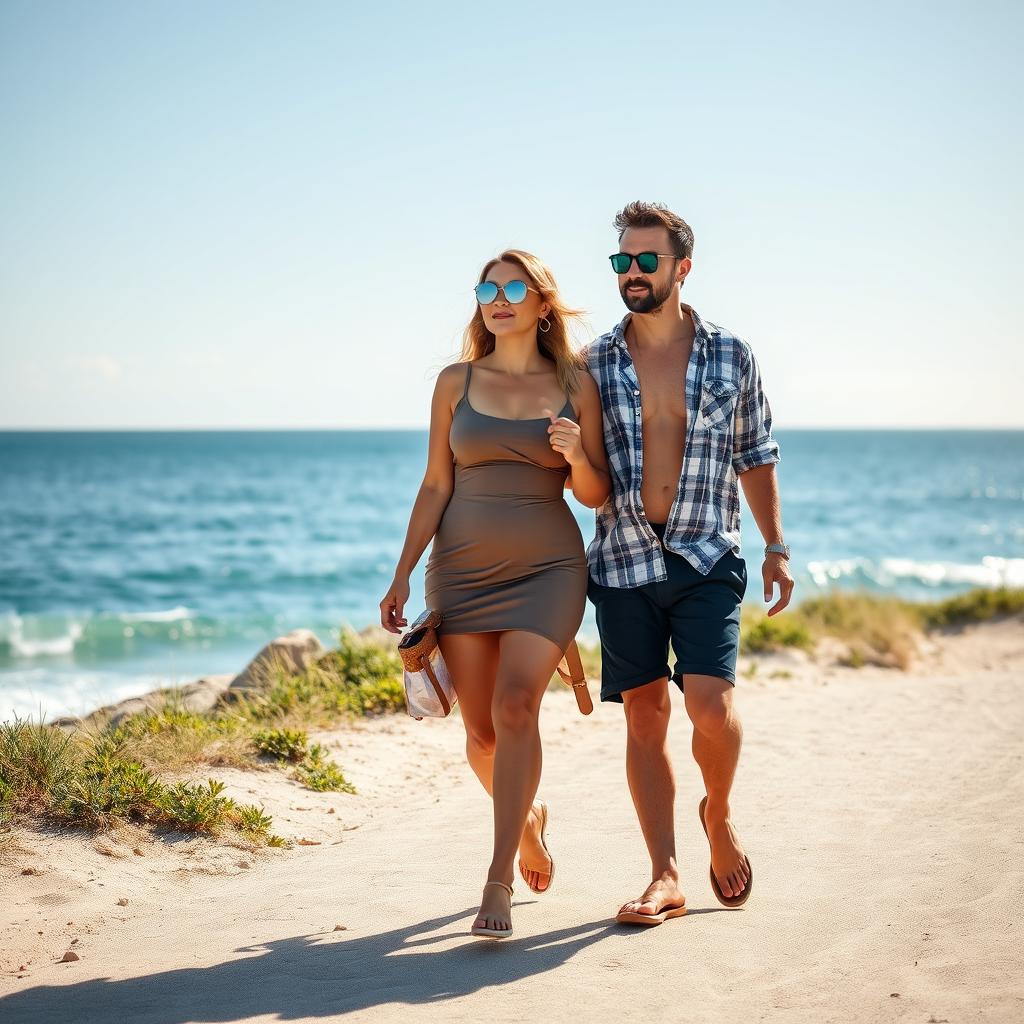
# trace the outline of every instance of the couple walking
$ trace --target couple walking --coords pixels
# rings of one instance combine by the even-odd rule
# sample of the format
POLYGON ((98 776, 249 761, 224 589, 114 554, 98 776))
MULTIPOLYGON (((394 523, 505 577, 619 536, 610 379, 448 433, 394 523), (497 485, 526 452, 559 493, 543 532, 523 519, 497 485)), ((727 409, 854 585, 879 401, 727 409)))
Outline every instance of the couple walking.
POLYGON ((730 817, 729 797, 741 745, 741 725, 732 701, 746 570, 740 553, 738 478, 766 545, 762 574, 766 602, 780 594, 769 615, 786 607, 792 590, 774 465, 779 457, 756 361, 745 341, 700 318, 679 296, 692 263, 693 235, 686 221, 659 204, 632 202, 615 217, 620 249, 610 258, 628 314, 616 327, 576 353, 567 328, 580 313, 565 304, 548 267, 529 253, 510 249, 485 265, 475 289, 478 306, 465 333, 462 360, 439 373, 432 400, 428 459, 393 582, 380 605, 383 628, 401 632, 411 572, 432 539, 425 577, 426 605, 443 615, 438 641, 456 689, 466 731, 468 762, 494 801, 494 848, 472 934, 504 937, 512 934, 513 861, 530 890, 544 893, 554 880, 555 863, 546 843, 547 805, 536 797, 542 771, 538 707, 557 665, 580 625, 587 597, 595 606, 602 656, 601 700, 622 703, 626 720, 626 775, 652 864, 652 882, 615 916, 624 923, 657 924, 686 912, 676 863, 673 772, 667 745, 671 679, 681 688, 693 731, 692 749, 707 790, 699 809, 711 850, 710 882, 721 903, 739 907, 752 890, 752 867, 730 817), (565 487, 596 512, 596 533, 587 550, 563 493, 565 487))

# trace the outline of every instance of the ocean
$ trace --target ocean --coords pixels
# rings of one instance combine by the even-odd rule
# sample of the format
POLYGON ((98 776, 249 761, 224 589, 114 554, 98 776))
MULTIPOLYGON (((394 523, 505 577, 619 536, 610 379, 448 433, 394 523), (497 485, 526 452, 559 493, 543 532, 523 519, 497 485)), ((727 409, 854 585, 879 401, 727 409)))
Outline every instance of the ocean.
MULTIPOLYGON (((358 629, 379 621, 378 605, 392 576, 426 458, 426 431, 7 432, 0 432, 0 720, 77 713, 159 686, 241 669, 264 642, 295 627, 311 627, 328 646, 346 623, 358 629)), ((779 470, 786 537, 792 548, 797 600, 837 587, 936 599, 975 586, 1024 585, 1024 431, 800 431, 778 431, 782 457, 779 470)), ((747 601, 759 603, 760 538, 744 505, 744 548, 750 573, 747 601)), ((412 581, 409 619, 421 610, 425 552, 412 581)), ((569 499, 586 541, 593 535, 593 512, 569 499)), ((580 636, 596 639, 592 608, 588 607, 580 636)))

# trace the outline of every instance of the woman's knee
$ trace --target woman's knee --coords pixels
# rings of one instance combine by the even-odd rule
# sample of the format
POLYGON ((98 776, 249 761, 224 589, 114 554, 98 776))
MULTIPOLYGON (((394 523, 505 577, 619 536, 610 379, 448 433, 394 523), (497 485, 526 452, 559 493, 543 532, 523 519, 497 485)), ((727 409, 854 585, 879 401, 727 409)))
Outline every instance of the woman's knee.
POLYGON ((540 696, 527 680, 512 681, 499 679, 495 694, 492 712, 495 731, 514 732, 521 732, 536 728, 540 703, 540 696))
POLYGON ((495 747, 495 734, 493 728, 470 728, 467 723, 467 752, 472 755, 487 757, 493 756, 495 747))

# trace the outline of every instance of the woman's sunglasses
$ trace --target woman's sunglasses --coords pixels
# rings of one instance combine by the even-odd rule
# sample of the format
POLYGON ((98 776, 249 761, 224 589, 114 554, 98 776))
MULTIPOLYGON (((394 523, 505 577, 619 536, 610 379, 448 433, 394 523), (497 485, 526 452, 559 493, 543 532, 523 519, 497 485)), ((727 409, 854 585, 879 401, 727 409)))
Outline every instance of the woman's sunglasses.
POLYGON ((512 280, 501 286, 489 281, 482 282, 474 287, 477 300, 481 305, 489 304, 495 301, 500 290, 508 302, 512 304, 521 303, 526 298, 528 290, 539 294, 538 290, 527 285, 523 280, 512 280))
POLYGON ((643 252, 635 255, 622 252, 609 256, 613 270, 619 275, 628 273, 634 260, 636 261, 639 271, 647 274, 654 273, 658 266, 659 257, 674 259, 681 258, 673 254, 659 254, 652 252, 643 252))

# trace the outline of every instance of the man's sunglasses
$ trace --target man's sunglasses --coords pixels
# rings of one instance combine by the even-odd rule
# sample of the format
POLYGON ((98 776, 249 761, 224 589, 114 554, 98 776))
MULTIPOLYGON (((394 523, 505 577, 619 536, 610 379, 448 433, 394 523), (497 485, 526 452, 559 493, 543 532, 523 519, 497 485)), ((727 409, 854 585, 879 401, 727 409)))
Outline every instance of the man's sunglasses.
POLYGON ((628 273, 634 260, 636 261, 639 271, 646 274, 654 273, 658 266, 659 257, 674 259, 682 258, 672 254, 659 254, 652 252, 642 252, 635 255, 628 253, 620 252, 609 256, 612 267, 616 274, 624 274, 628 273))
POLYGON ((512 304, 521 303, 526 298, 528 290, 540 294, 538 290, 529 286, 523 280, 512 280, 500 286, 490 281, 481 282, 474 289, 477 300, 481 305, 489 304, 495 301, 500 290, 508 302, 512 304))

